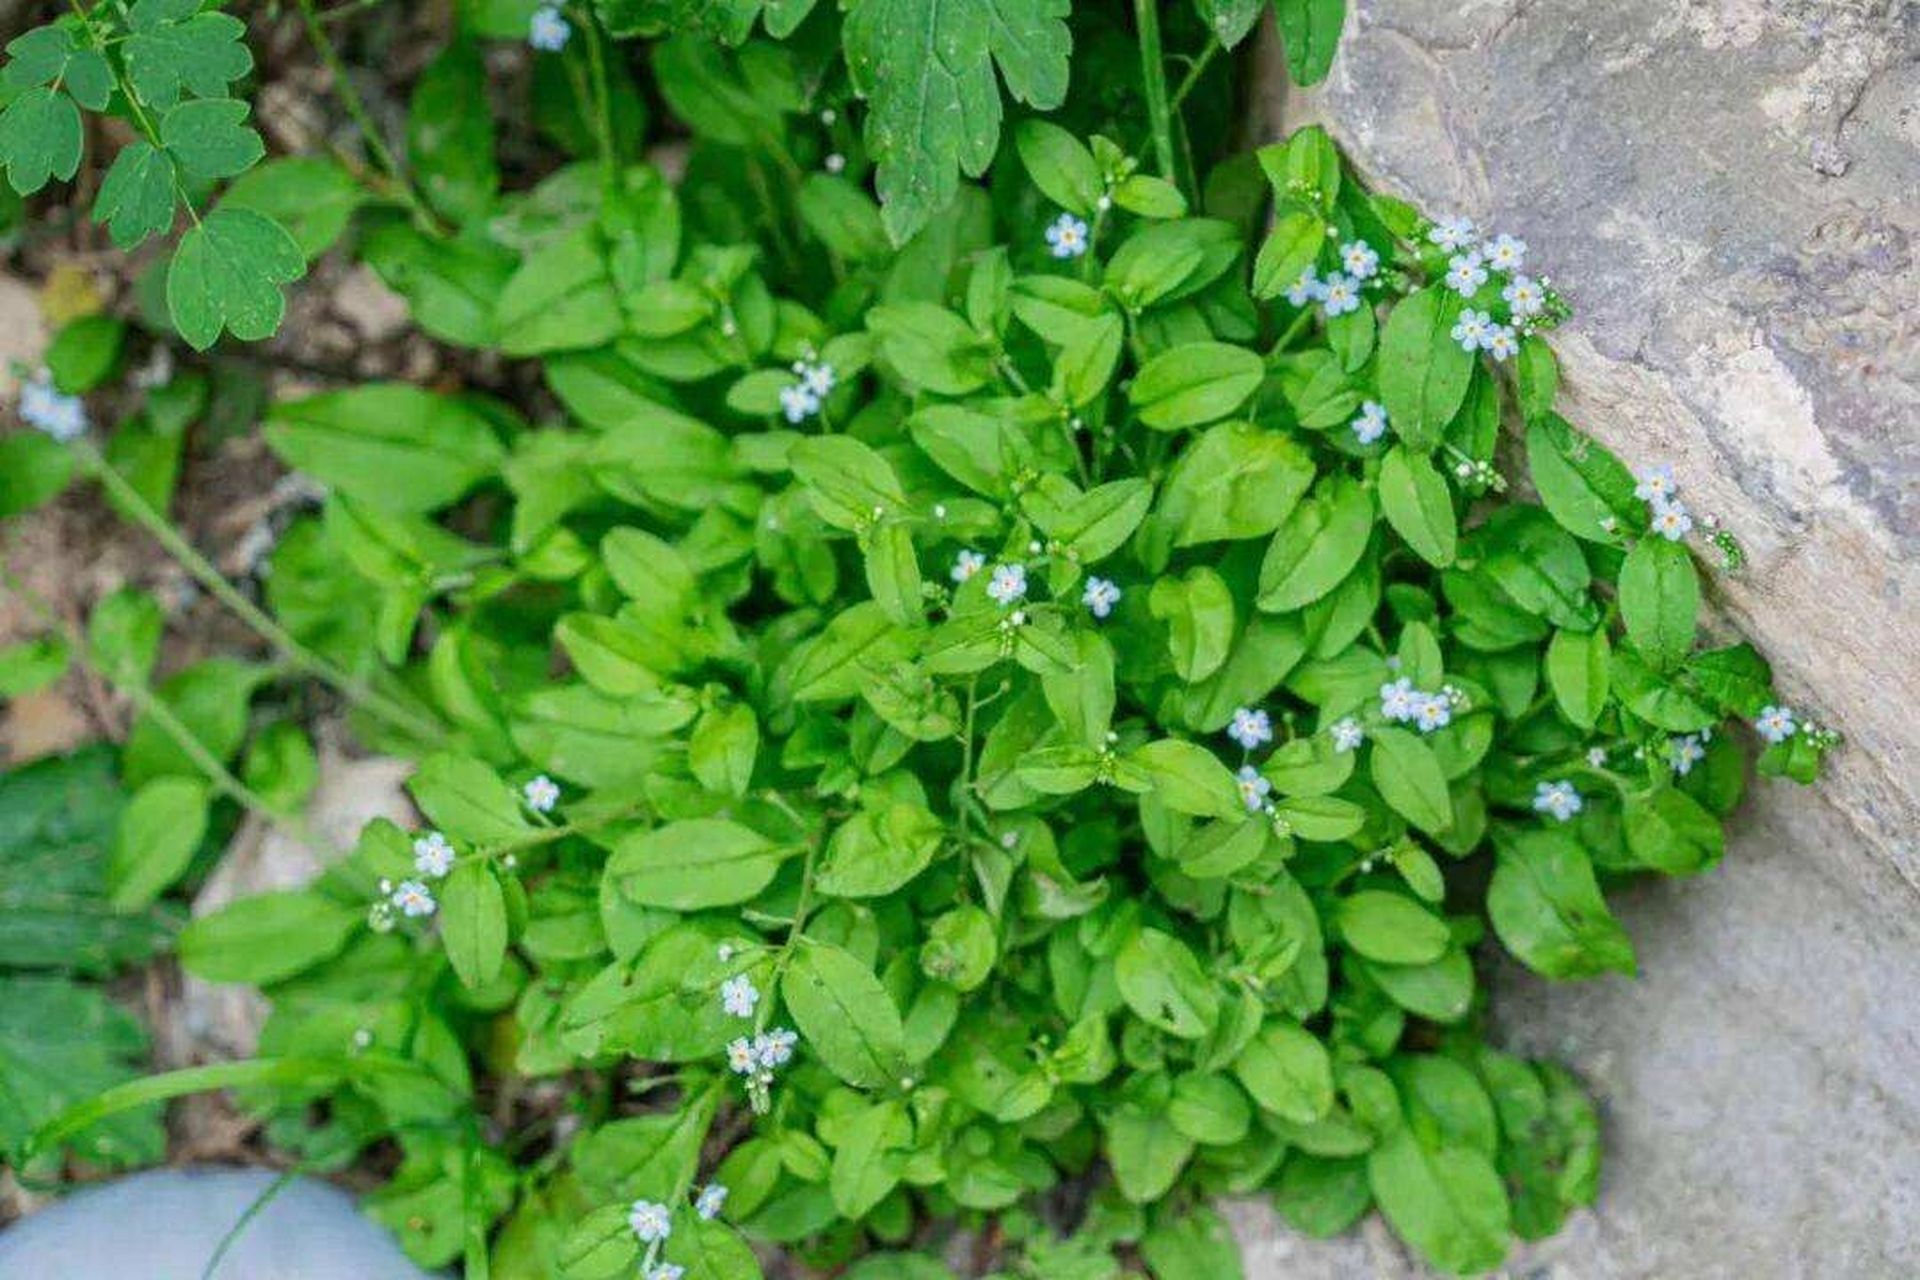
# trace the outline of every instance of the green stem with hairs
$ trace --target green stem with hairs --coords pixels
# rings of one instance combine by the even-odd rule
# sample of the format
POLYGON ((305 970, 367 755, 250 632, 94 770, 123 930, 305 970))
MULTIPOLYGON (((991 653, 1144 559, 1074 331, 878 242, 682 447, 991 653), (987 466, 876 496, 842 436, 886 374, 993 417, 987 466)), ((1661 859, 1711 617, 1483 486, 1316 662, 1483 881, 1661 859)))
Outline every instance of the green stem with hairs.
POLYGON ((351 702, 392 726, 433 744, 444 737, 444 728, 424 715, 371 688, 335 664, 307 648, 244 595, 208 561, 86 440, 73 443, 76 453, 123 513, 148 532, 199 584, 263 638, 292 667, 335 688, 351 702))
POLYGON ((1137 34, 1141 51, 1142 81, 1151 130, 1156 163, 1161 175, 1170 181, 1178 182, 1173 141, 1172 120, 1157 9, 1159 0, 1135 0, 1137 34))
POLYGON ((282 826, 308 847, 319 847, 298 817, 278 808, 239 779, 200 740, 163 700, 140 682, 118 678, 95 656, 87 636, 75 625, 60 616, 48 602, 4 565, 0 565, 0 581, 38 616, 64 638, 75 661, 106 684, 123 694, 141 715, 151 720, 192 762, 216 789, 267 823, 282 826))
POLYGON ((318 12, 312 0, 297 0, 307 34, 329 71, 340 101, 365 139, 368 150, 378 165, 391 180, 395 190, 421 227, 436 234, 445 234, 445 229, 433 213, 388 145, 355 87, 324 25, 325 16, 318 12))

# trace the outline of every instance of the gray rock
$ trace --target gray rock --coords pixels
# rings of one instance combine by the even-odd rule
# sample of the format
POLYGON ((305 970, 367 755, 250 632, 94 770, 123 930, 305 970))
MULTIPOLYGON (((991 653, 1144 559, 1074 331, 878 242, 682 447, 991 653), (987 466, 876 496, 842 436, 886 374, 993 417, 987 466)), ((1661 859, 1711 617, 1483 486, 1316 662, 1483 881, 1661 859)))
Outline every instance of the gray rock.
MULTIPOLYGON (((81 1191, 8 1228, 0 1238, 0 1278, 18 1280, 201 1280, 208 1263, 240 1218, 273 1185, 276 1175, 264 1169, 154 1170, 81 1191)), ((301 1177, 282 1189, 241 1232, 208 1280, 426 1280, 428 1274, 412 1264, 382 1227, 361 1215, 350 1195, 325 1183, 301 1177)))
MULTIPOLYGON (((1641 954, 1641 977, 1561 986, 1510 969, 1497 976, 1495 1006, 1506 1045, 1570 1062, 1600 1097, 1609 1148, 1600 1204, 1553 1240, 1515 1252, 1511 1274, 1562 1277, 1885 1277, 1915 1274, 1920 1251, 1920 997, 1920 836, 1920 377, 1915 301, 1920 298, 1920 7, 1897 0, 1614 0, 1356 0, 1331 79, 1307 94, 1286 90, 1275 59, 1264 110, 1269 134, 1318 120, 1381 188, 1527 239, 1531 262, 1572 300, 1576 318, 1558 336, 1565 414, 1636 465, 1670 460, 1695 511, 1715 512, 1751 553, 1744 573, 1712 575, 1713 611, 1767 652, 1786 698, 1849 739, 1818 789, 1758 783, 1718 870, 1696 881, 1641 884, 1614 897, 1641 954)), ((1421 1275, 1377 1221, 1349 1239, 1321 1244, 1289 1236, 1262 1204, 1233 1208, 1252 1278, 1421 1275)))

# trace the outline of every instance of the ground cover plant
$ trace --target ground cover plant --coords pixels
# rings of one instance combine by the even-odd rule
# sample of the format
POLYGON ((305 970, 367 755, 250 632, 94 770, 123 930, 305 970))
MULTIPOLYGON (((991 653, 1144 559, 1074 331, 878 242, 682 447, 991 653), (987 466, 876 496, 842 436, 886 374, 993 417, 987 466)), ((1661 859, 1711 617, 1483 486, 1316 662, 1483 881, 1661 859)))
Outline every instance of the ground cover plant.
MULTIPOLYGON (((24 431, 0 437, 0 512, 16 514, 90 481, 259 634, 268 658, 218 656, 152 681, 162 609, 134 591, 4 657, 10 689, 83 666, 134 700, 110 848, 86 890, 145 951, 237 809, 295 828, 317 766, 295 690, 338 696, 364 746, 413 758, 417 828, 379 821, 312 887, 243 899, 183 927, 172 943, 189 974, 261 987, 273 1004, 258 1059, 112 1086, 137 1038, 55 1099, 108 1087, 44 1127, 46 1100, 0 1119, 18 1166, 45 1175, 168 1095, 231 1086, 285 1157, 313 1170, 380 1169, 368 1206, 424 1265, 463 1262, 467 1276, 730 1280, 762 1274, 755 1248, 867 1280, 951 1275, 953 1229, 972 1231, 974 1270, 1045 1278, 1239 1275, 1214 1196, 1267 1193, 1295 1229, 1334 1235, 1373 1209, 1438 1268, 1479 1273, 1595 1197, 1601 1135, 1575 1078, 1487 1043, 1483 947, 1561 980, 1634 972, 1633 946, 1603 896, 1617 878, 1715 868, 1757 734, 1759 770, 1810 781, 1835 738, 1787 709, 1753 648, 1703 637, 1695 547, 1737 569, 1737 543, 1687 508, 1670 469, 1628 466, 1557 415, 1550 331, 1568 312, 1516 237, 1367 190, 1317 128, 1239 155, 1229 149, 1239 46, 1268 6, 979 2, 461 4, 388 142, 333 44, 384 9, 297 10, 361 131, 363 154, 266 156, 248 120, 246 26, 198 0, 74 7, 9 45, 0 158, 20 195, 82 170, 89 112, 112 120, 91 210, 122 248, 162 246, 134 308, 70 325, 23 390, 24 431), (369 263, 432 339, 470 356, 465 385, 348 384, 272 403, 260 429, 317 498, 273 546, 259 599, 224 579, 166 520, 182 441, 211 395, 195 350, 272 335, 309 262, 331 252, 369 263)), ((1342 6, 1290 0, 1272 6, 1292 74, 1325 74, 1342 6)), ((0 1052, 0 1099, 27 1075, 0 1052)))

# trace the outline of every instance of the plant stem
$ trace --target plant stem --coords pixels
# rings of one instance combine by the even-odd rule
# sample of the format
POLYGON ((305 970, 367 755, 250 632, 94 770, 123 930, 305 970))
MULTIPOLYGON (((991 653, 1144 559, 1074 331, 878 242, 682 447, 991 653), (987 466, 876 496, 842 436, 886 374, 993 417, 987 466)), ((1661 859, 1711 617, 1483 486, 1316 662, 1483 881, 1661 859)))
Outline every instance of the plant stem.
POLYGON ((1159 0, 1135 0, 1137 34, 1141 50, 1142 80, 1151 129, 1157 167, 1164 178, 1177 183, 1170 108, 1157 10, 1159 0))
POLYGON ((590 6, 587 10, 587 47, 592 88, 594 120, 606 180, 609 190, 617 189, 620 181, 619 165, 615 149, 611 99, 602 33, 596 9, 590 6))
POLYGON ((310 40, 328 68, 340 101, 364 137, 369 151, 379 165, 393 181, 394 186, 423 228, 441 234, 444 229, 391 150, 370 115, 335 47, 312 0, 297 1, 310 40))
POLYGON ((1173 94, 1170 108, 1177 112, 1182 106, 1222 48, 1218 40, 1210 40, 1205 49, 1191 64, 1188 71, 1173 94))
POLYGON ((148 718, 181 749, 216 789, 269 824, 281 825, 307 846, 319 847, 298 817, 279 809, 240 780, 199 739, 165 702, 154 695, 143 683, 117 677, 96 656, 84 631, 60 615, 48 601, 6 567, 0 564, 0 582, 65 639, 75 660, 86 670, 128 698, 139 713, 148 718))
POLYGON ((356 705, 397 728, 434 743, 445 735, 439 724, 374 690, 333 663, 308 649, 238 590, 210 563, 88 442, 81 439, 71 446, 124 513, 153 536, 206 590, 250 626, 294 668, 334 687, 356 705))

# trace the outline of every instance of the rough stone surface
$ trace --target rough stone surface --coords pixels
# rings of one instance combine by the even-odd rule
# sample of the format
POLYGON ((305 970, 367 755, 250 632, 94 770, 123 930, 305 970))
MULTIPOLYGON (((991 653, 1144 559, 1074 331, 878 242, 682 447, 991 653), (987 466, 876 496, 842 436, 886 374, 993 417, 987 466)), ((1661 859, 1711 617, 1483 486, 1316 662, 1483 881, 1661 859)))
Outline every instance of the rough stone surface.
MULTIPOLYGON (((1670 1276, 1889 1277, 1920 1268, 1920 993, 1920 724, 1920 323, 1920 7, 1897 0, 1615 0, 1356 0, 1331 79, 1306 95, 1277 88, 1263 108, 1269 133, 1321 121, 1381 188, 1522 236, 1577 313, 1560 335, 1564 413, 1636 465, 1671 460, 1691 506, 1718 514, 1751 553, 1745 573, 1714 576, 1713 609, 1764 649, 1788 700, 1849 737, 1818 790, 1761 782, 1739 820, 1723 867, 1698 881, 1637 885, 1614 900, 1641 953, 1641 978, 1564 986, 1503 972, 1495 1005, 1508 1045, 1571 1062, 1601 1099, 1609 1147, 1600 1205, 1553 1240, 1515 1253, 1512 1273, 1588 1279, 1670 1276)), ((1419 1275, 1379 1224, 1326 1245, 1289 1236, 1261 1205, 1235 1208, 1252 1278, 1419 1275)))
POLYGON ((360 1214, 351 1196, 325 1183, 303 1177, 280 1190, 235 1239, 215 1271, 204 1270, 225 1237, 277 1180, 273 1171, 257 1169, 154 1170, 81 1191, 14 1225, 0 1239, 0 1276, 25 1280, 258 1280, 426 1280, 427 1274, 410 1262, 383 1228, 360 1214))

